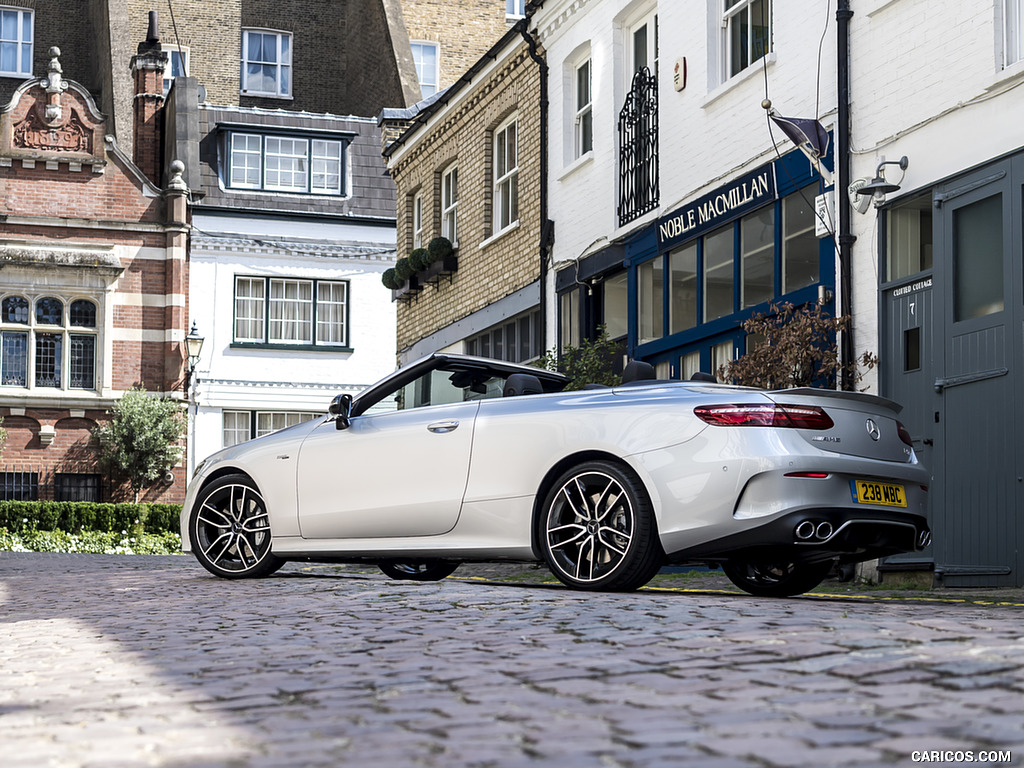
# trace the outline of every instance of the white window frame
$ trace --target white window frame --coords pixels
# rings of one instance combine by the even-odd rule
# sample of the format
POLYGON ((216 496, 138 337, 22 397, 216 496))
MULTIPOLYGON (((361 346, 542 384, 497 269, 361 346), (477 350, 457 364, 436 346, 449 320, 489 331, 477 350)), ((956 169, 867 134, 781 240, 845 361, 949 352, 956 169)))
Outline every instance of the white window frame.
POLYGON ((412 246, 414 250, 423 247, 423 199, 422 192, 416 192, 413 198, 412 205, 412 246))
POLYGON ((499 234, 518 224, 518 116, 514 115, 502 123, 494 132, 493 149, 494 173, 492 225, 493 235, 499 234), (507 140, 511 134, 512 141, 507 140))
POLYGON ((241 410, 222 410, 222 441, 224 447, 230 447, 300 423, 318 418, 321 414, 297 411, 263 411, 241 410))
POLYGON ((166 98, 173 84, 173 81, 176 76, 187 76, 190 68, 190 46, 179 46, 175 44, 164 44, 163 49, 168 55, 168 64, 164 71, 163 84, 163 93, 166 98), (175 74, 176 62, 177 61, 179 72, 175 74))
POLYGON ((722 77, 724 82, 740 74, 772 52, 773 16, 772 0, 721 0, 722 23, 722 77), (747 17, 747 60, 736 72, 731 71, 732 61, 732 36, 730 32, 731 25, 744 13, 747 17), (754 26, 751 22, 752 4, 763 1, 767 7, 767 46, 761 57, 754 58, 754 26))
POLYGON ((1003 20, 1003 67, 1008 68, 1024 59, 1024 0, 1002 0, 1003 20))
POLYGON ((413 58, 421 91, 421 97, 425 99, 435 94, 439 90, 440 76, 440 46, 436 42, 421 40, 410 40, 413 58), (433 64, 429 69, 423 55, 428 50, 433 50, 433 64))
POLYGON ((225 448, 245 442, 252 439, 251 411, 223 410, 222 415, 222 443, 225 448))
POLYGON ((525 10, 526 0, 506 0, 506 19, 511 20, 517 20, 523 18, 525 15, 525 10))
POLYGON ((350 348, 350 326, 351 288, 347 280, 246 275, 238 274, 234 276, 234 294, 232 336, 232 344, 243 346, 299 347, 325 347, 350 348), (325 298, 325 286, 331 286, 330 296, 325 298), (240 328, 248 334, 239 334, 240 328))
POLYGON ((458 244, 458 165, 451 165, 442 173, 441 190, 441 234, 451 242, 455 248, 458 244))
POLYGON ((256 28, 247 28, 242 30, 241 78, 240 91, 242 95, 278 98, 292 98, 292 67, 293 37, 291 33, 286 31, 256 28), (249 52, 250 36, 256 34, 274 38, 276 43, 275 61, 259 60, 251 60, 249 52), (249 87, 249 76, 248 69, 250 64, 274 67, 276 73, 274 77, 275 90, 260 90, 249 87), (287 46, 283 44, 287 39, 287 46))
POLYGON ((574 67, 573 89, 574 95, 574 159, 577 159, 593 151, 593 72, 592 59, 588 57, 574 67), (585 79, 586 89, 583 93, 581 86, 581 73, 586 70, 585 79))
MULTIPOLYGON (((0 76, 26 78, 32 76, 32 71, 34 51, 34 11, 28 8, 9 6, 0 6, 0 14, 17 14, 16 29, 13 37, 7 38, 0 38, 0 76), (15 53, 15 65, 13 69, 2 67, 3 60, 2 49, 14 45, 15 53)), ((2 33, 2 22, 0 22, 0 33, 2 33)))
POLYGON ((635 19, 628 25, 626 46, 627 58, 624 69, 626 76, 626 92, 630 90, 633 78, 640 67, 646 66, 653 75, 658 75, 659 49, 659 38, 658 15, 657 10, 652 10, 635 19), (642 61, 638 61, 639 56, 636 50, 636 36, 639 31, 646 27, 646 51, 642 61))
POLYGON ((348 144, 347 139, 322 136, 250 133, 240 131, 230 133, 228 139, 225 183, 228 188, 329 196, 346 196, 346 155, 348 144), (259 180, 253 181, 253 174, 259 180))

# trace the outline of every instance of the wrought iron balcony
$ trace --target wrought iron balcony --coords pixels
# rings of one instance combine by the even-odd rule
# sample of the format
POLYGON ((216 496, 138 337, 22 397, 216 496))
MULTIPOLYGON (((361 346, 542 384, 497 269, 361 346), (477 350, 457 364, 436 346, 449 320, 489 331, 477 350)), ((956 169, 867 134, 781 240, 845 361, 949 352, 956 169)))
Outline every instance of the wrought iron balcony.
POLYGON ((634 75, 630 91, 619 115, 618 127, 620 152, 619 167, 620 177, 618 211, 619 225, 623 225, 656 208, 660 200, 658 137, 659 129, 657 76, 644 67, 634 75))

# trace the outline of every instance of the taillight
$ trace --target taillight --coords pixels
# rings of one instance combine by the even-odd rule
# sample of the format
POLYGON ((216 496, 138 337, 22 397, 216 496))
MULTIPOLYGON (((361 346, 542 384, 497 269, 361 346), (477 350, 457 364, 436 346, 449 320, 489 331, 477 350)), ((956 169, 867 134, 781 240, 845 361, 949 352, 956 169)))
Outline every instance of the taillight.
POLYGON ((899 437, 907 446, 913 447, 913 442, 910 434, 903 424, 897 421, 897 428, 899 437))
POLYGON ((718 426, 764 426, 818 430, 831 429, 835 424, 823 409, 817 406, 769 404, 723 404, 725 405, 699 406, 694 409, 695 415, 706 423, 718 426))

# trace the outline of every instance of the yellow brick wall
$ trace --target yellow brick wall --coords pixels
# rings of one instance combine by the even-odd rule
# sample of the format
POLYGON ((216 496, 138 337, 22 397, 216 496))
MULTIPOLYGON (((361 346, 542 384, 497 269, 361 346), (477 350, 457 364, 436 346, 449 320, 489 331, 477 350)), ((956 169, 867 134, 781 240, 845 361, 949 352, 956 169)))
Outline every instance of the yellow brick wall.
POLYGON ((439 87, 443 88, 453 83, 499 40, 511 25, 506 19, 506 4, 503 0, 402 0, 403 17, 410 40, 439 42, 439 87))
POLYGON ((425 287, 415 298, 398 306, 397 347, 401 352, 424 337, 534 282, 539 276, 540 199, 540 79, 538 67, 529 56, 525 42, 488 79, 460 92, 456 106, 407 140, 408 149, 392 164, 391 173, 398 186, 398 256, 407 256, 412 249, 412 197, 418 192, 423 192, 424 245, 440 234, 440 175, 457 161, 459 170, 458 231, 458 270, 451 281, 425 287), (518 202, 519 226, 493 239, 491 218, 493 131, 514 113, 518 120, 518 202))

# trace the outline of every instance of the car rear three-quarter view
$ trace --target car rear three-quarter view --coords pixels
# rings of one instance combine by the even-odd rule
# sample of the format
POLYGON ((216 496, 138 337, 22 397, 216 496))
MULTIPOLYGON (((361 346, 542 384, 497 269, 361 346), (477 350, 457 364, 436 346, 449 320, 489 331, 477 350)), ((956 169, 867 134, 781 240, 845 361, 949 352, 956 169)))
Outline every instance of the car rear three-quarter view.
POLYGON ((622 385, 564 392, 564 376, 495 360, 437 353, 397 371, 357 397, 338 396, 325 417, 221 451, 203 461, 191 482, 182 515, 183 544, 209 572, 228 579, 268 576, 288 560, 376 563, 392 579, 445 579, 464 561, 543 561, 565 585, 582 590, 632 590, 644 585, 666 564, 720 566, 735 584, 753 595, 790 596, 811 590, 836 566, 924 548, 930 541, 926 512, 928 473, 918 462, 894 402, 868 395, 812 389, 768 391, 711 383, 625 379, 622 385))

